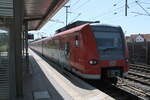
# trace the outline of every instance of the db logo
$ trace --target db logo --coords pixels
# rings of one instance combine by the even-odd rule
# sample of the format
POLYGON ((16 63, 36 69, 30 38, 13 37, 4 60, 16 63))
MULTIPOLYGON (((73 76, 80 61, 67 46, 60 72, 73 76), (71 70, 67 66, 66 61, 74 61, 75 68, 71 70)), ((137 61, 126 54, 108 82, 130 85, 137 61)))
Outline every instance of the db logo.
POLYGON ((109 66, 116 66, 116 61, 110 61, 109 64, 109 66))

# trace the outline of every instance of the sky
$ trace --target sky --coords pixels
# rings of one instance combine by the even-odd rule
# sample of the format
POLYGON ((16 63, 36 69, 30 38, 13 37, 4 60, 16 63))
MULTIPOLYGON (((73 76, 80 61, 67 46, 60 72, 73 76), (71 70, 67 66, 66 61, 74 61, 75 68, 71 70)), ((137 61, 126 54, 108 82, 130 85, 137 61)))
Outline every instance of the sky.
MULTIPOLYGON (((125 16, 125 0, 71 0, 66 4, 64 5, 69 6, 71 6, 67 9, 69 10, 68 17, 68 23, 70 23, 74 22, 78 20, 91 21, 100 21, 100 24, 104 24, 121 26, 126 36, 128 36, 132 34, 150 34, 150 0, 128 0, 128 14, 129 15, 125 16), (138 4, 135 2, 138 1, 138 4)), ((34 33, 35 34, 35 38, 39 38, 42 36, 52 36, 55 32, 58 29, 64 26, 65 26, 66 16, 66 9, 67 8, 63 7, 52 17, 52 21, 48 21, 40 30, 36 31, 30 31, 30 33, 34 33)))

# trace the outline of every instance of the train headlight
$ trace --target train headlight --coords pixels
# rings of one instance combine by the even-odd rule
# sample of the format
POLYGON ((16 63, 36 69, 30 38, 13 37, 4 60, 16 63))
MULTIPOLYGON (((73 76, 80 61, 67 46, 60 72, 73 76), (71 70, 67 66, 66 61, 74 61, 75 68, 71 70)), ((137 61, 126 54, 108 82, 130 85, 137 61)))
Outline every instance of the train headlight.
POLYGON ((98 63, 97 60, 93 59, 91 60, 89 60, 89 64, 92 65, 96 65, 98 63))

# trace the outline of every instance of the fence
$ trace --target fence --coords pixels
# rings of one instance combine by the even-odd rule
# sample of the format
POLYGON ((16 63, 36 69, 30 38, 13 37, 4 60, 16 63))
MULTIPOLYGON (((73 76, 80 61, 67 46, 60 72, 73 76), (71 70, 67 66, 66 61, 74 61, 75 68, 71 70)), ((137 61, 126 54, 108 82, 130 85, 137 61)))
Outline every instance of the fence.
POLYGON ((128 43, 129 57, 129 62, 132 63, 149 64, 150 64, 150 42, 142 42, 136 43, 138 42, 134 42, 132 43, 128 43))

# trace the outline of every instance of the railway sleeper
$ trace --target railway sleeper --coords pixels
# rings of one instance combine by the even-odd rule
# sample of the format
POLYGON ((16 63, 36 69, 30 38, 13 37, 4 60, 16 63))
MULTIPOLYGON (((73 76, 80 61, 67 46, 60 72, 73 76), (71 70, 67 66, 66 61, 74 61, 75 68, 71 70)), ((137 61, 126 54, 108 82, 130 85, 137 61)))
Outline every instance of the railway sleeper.
POLYGON ((134 75, 148 79, 150 79, 150 76, 142 74, 129 71, 128 74, 133 75, 134 75))

